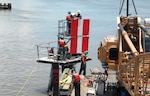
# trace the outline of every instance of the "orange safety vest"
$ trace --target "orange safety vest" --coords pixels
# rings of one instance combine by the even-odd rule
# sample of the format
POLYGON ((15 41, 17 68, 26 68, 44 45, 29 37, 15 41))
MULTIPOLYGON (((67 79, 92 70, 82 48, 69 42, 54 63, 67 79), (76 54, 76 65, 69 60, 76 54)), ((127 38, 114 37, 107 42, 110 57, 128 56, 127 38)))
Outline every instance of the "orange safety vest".
POLYGON ((82 54, 81 56, 81 60, 85 63, 84 64, 86 63, 86 59, 85 54, 82 54))
POLYGON ((60 40, 59 42, 59 46, 62 47, 66 46, 65 45, 65 40, 60 40))
POLYGON ((80 82, 80 75, 77 73, 75 73, 74 76, 74 83, 80 82))
POLYGON ((67 15, 66 18, 66 20, 71 21, 72 20, 71 15, 67 15))
POLYGON ((49 49, 51 50, 48 52, 53 54, 54 52, 54 50, 53 49, 49 49))

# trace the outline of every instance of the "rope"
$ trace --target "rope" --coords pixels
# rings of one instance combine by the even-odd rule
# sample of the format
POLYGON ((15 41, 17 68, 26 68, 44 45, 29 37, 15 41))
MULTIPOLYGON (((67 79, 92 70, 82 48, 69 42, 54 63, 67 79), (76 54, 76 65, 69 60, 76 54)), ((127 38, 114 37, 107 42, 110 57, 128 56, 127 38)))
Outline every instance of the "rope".
POLYGON ((22 91, 23 90, 30 79, 36 67, 39 63, 35 63, 33 69, 32 67, 32 71, 29 73, 28 77, 23 84, 17 93, 16 96, 19 96, 22 91))

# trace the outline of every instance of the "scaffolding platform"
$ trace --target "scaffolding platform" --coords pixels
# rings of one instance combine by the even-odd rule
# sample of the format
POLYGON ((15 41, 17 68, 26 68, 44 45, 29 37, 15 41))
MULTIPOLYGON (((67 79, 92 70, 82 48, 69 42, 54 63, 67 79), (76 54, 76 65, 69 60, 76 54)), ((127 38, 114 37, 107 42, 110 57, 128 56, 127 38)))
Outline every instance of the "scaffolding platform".
MULTIPOLYGON (((79 54, 78 56, 74 56, 69 59, 61 60, 56 60, 58 59, 54 56, 48 57, 42 57, 37 59, 36 61, 39 62, 49 64, 56 63, 61 65, 64 64, 69 64, 74 63, 72 64, 76 63, 81 62, 81 57, 79 54)), ((86 58, 87 61, 91 60, 91 58, 87 56, 87 60, 86 58)))

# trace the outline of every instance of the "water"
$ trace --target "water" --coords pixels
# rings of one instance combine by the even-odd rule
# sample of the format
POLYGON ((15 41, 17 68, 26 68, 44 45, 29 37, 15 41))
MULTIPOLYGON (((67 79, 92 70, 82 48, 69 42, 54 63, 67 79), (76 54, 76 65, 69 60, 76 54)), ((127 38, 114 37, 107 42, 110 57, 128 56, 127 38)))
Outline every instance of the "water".
MULTIPOLYGON (((46 91, 49 77, 50 65, 46 64, 39 64, 35 61, 37 57, 36 51, 36 47, 35 45, 48 42, 57 40, 58 24, 58 20, 64 19, 68 11, 76 12, 78 10, 82 11, 83 18, 89 18, 91 21, 90 31, 89 54, 93 60, 88 63, 87 70, 92 67, 98 66, 102 72, 101 64, 97 58, 97 49, 99 46, 100 41, 103 41, 104 36, 109 35, 117 35, 117 31, 116 18, 119 12, 120 0, 74 0, 76 1, 60 0, 0 0, 3 3, 8 2, 12 3, 12 10, 10 11, 4 10, 6 11, 0 10, 0 69, 0 96, 47 96, 46 91)), ((146 1, 136 0, 135 2, 137 9, 138 15, 142 17, 142 19, 149 17, 150 1, 146 1)))

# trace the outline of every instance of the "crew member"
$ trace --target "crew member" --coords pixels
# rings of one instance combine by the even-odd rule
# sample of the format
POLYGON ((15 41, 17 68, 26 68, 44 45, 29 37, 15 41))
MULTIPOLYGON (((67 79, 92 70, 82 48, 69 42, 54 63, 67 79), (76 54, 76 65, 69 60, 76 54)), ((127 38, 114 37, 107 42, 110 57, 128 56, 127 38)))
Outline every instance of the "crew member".
POLYGON ((54 47, 53 47, 51 48, 50 48, 49 52, 49 56, 53 56, 54 54, 54 49, 53 51, 54 47))
POLYGON ((105 68, 104 75, 106 75, 108 78, 108 73, 106 69, 105 68))
POLYGON ((70 11, 68 11, 68 15, 66 16, 66 20, 69 21, 73 20, 72 19, 72 16, 70 11))
POLYGON ((76 19, 82 19, 81 11, 79 9, 75 15, 76 19))
POLYGON ((81 65, 79 73, 80 75, 83 70, 83 75, 86 75, 86 56, 84 52, 83 52, 81 56, 81 65))
POLYGON ((104 74, 103 72, 105 79, 106 81, 108 77, 108 73, 106 68, 104 72, 104 74))
POLYGON ((70 35, 71 23, 71 21, 73 18, 70 11, 69 11, 67 16, 66 17, 67 23, 68 35, 70 35))
POLYGON ((73 73, 72 79, 74 84, 75 90, 75 96, 80 96, 80 75, 73 70, 72 71, 72 75, 73 73))
POLYGON ((66 43, 65 42, 64 38, 62 37, 60 37, 60 39, 58 43, 59 45, 59 47, 64 47, 66 43))
MULTIPOLYGON (((66 43, 65 42, 64 38, 62 37, 60 37, 60 39, 58 43, 59 47, 58 52, 58 54, 63 55, 63 58, 61 59, 64 59, 65 50, 64 47, 66 43)), ((59 58, 58 57, 58 59, 59 59, 59 58)))

